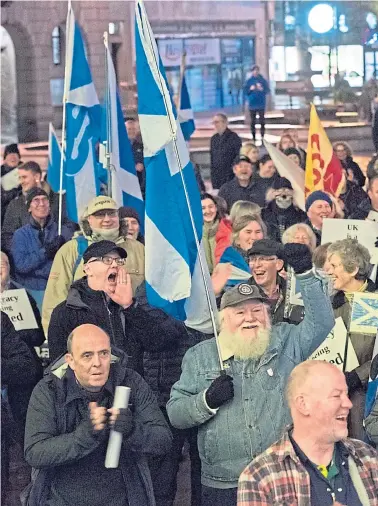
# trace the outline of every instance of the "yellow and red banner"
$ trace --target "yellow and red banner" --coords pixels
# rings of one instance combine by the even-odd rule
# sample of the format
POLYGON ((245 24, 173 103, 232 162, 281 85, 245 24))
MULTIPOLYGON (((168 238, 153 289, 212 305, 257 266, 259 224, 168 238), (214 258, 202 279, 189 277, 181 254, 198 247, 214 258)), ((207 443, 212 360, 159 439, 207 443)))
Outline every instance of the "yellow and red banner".
POLYGON ((336 196, 338 196, 342 187, 342 166, 340 160, 336 157, 331 144, 318 116, 315 106, 311 103, 310 119, 305 176, 305 192, 306 196, 316 190, 322 190, 336 196))

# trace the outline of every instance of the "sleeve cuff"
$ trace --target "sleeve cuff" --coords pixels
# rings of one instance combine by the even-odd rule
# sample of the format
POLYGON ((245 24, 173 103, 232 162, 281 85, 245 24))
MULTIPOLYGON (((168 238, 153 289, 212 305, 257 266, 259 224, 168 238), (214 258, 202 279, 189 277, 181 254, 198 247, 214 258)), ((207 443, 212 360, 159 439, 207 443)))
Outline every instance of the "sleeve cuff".
POLYGON ((215 415, 217 412, 219 408, 214 409, 209 407, 206 400, 206 393, 208 389, 205 389, 203 393, 203 402, 205 407, 209 412, 210 414, 215 415))

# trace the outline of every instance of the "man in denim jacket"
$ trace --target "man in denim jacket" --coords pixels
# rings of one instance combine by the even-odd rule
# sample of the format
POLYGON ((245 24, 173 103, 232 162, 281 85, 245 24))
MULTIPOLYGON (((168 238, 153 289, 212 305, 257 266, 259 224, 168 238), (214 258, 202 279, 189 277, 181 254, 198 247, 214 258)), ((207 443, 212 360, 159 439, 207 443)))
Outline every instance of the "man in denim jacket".
POLYGON ((291 421, 289 411, 284 401, 285 384, 294 367, 309 357, 320 345, 334 326, 333 312, 327 292, 321 280, 312 270, 311 253, 304 244, 287 244, 284 248, 285 259, 293 268, 300 281, 305 310, 305 319, 298 325, 283 323, 272 326, 267 309, 256 287, 243 283, 226 292, 222 298, 221 307, 221 331, 219 335, 219 344, 224 371, 221 371, 215 339, 205 341, 188 350, 183 360, 181 379, 173 386, 167 408, 168 415, 173 426, 182 429, 199 426, 198 445, 202 464, 203 506, 236 506, 238 478, 247 464, 280 437, 286 424, 291 421))

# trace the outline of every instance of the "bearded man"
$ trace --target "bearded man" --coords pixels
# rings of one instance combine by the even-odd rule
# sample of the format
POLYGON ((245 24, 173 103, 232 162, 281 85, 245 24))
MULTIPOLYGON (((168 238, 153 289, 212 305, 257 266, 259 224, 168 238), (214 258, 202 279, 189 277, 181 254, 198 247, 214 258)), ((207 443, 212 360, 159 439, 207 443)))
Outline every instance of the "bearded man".
POLYGON ((202 464, 202 506, 236 506, 238 478, 247 464, 280 437, 284 428, 290 421, 290 413, 283 400, 285 387, 288 377, 295 366, 309 357, 325 339, 334 325, 333 311, 322 281, 312 269, 311 254, 307 246, 300 244, 287 244, 284 248, 285 259, 293 268, 300 282, 305 310, 305 319, 298 325, 283 323, 271 326, 268 309, 257 287, 242 283, 227 291, 221 299, 221 330, 218 338, 222 362, 222 369, 219 361, 215 339, 207 340, 188 350, 183 360, 180 380, 173 386, 167 408, 169 418, 173 426, 182 429, 199 426, 198 446, 202 464))

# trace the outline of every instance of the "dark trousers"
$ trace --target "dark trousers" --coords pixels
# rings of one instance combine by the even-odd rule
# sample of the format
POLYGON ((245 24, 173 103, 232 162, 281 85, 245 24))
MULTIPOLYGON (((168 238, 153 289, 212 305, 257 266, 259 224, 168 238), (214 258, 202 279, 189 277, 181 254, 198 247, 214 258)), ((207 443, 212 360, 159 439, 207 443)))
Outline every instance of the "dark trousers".
POLYGON ((220 489, 202 486, 202 506, 237 506, 237 488, 225 489, 220 489))
POLYGON ((251 131, 253 139, 254 141, 256 138, 256 119, 257 115, 259 116, 259 120, 261 127, 261 137, 263 138, 265 134, 265 112, 264 108, 259 110, 250 110, 251 120, 251 131))
POLYGON ((182 430, 175 428, 170 424, 165 410, 162 410, 170 427, 173 436, 172 449, 162 458, 155 458, 150 460, 150 470, 154 491, 156 506, 173 506, 174 501, 177 489, 177 475, 185 441, 189 442, 189 450, 191 470, 191 506, 201 506, 201 464, 197 444, 197 428, 182 430))

